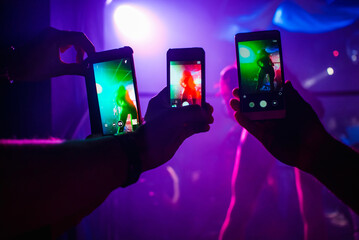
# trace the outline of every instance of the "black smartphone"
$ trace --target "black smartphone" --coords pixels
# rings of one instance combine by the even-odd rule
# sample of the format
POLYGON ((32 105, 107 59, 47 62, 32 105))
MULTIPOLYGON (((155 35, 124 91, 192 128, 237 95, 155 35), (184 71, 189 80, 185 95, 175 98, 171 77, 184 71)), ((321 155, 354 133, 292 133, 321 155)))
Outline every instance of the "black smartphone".
POLYGON ((86 82, 89 110, 90 116, 91 130, 93 135, 115 135, 134 131, 141 125, 141 117, 138 93, 133 57, 133 51, 129 46, 117 49, 94 53, 89 56, 86 60, 88 64, 88 71, 86 77, 86 82))
POLYGON ((169 49, 167 52, 167 85, 169 90, 170 102, 170 107, 180 107, 195 104, 202 106, 205 102, 205 53, 203 48, 179 48, 177 49, 169 49))
POLYGON ((244 113, 250 120, 276 119, 285 117, 285 108, 283 87, 284 83, 283 63, 282 54, 280 32, 275 30, 270 31, 266 31, 243 33, 239 33, 235 35, 235 39, 237 63, 240 95, 240 111, 244 113))

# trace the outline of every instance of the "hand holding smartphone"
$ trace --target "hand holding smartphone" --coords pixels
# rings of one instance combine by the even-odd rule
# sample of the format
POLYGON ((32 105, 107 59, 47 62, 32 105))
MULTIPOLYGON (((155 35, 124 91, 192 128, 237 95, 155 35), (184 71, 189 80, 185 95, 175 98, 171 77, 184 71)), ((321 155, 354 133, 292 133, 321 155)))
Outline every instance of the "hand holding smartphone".
POLYGON ((94 53, 88 57, 88 73, 86 77, 86 83, 90 116, 91 128, 92 135, 109 135, 118 134, 135 131, 141 123, 141 116, 139 102, 133 57, 133 50, 129 47, 126 47, 102 52, 94 53))
POLYGON ((240 97, 240 109, 250 120, 275 119, 285 117, 285 106, 283 92, 284 79, 282 53, 280 35, 279 31, 274 30, 272 31, 267 31, 244 33, 236 34, 235 38, 237 62, 240 97))
POLYGON ((196 104, 202 106, 205 102, 205 51, 201 48, 182 48, 180 49, 169 49, 167 52, 167 85, 169 90, 170 102, 170 107, 181 107, 196 104))

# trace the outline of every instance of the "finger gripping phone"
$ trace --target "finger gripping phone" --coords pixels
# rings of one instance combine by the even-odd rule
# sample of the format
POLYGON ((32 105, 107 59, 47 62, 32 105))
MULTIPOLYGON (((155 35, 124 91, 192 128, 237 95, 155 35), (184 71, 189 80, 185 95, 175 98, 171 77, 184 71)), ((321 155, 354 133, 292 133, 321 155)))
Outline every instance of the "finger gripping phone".
POLYGON ((235 35, 235 39, 237 63, 240 95, 240 111, 251 120, 273 119, 284 118, 285 114, 284 92, 283 91, 284 79, 282 53, 280 35, 279 31, 273 30, 271 31, 266 31, 243 33, 239 33, 235 35))
POLYGON ((169 49, 167 52, 167 85, 169 90, 170 102, 170 107, 181 107, 196 104, 202 106, 205 102, 205 51, 201 48, 179 48, 177 49, 169 49))
POLYGON ((93 135, 115 135, 134 131, 141 125, 141 117, 133 57, 133 51, 129 46, 121 48, 92 54, 87 58, 88 66, 88 71, 86 77, 86 82, 89 110, 90 115, 91 131, 93 135))

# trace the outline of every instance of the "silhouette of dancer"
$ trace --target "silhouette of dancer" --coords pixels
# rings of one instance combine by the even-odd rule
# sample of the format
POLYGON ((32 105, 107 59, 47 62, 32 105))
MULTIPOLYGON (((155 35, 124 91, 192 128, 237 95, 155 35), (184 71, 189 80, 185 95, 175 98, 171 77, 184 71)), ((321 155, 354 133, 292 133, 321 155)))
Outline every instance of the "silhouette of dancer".
POLYGON ((184 70, 183 73, 182 77, 180 81, 180 84, 184 89, 181 100, 182 100, 182 103, 186 101, 193 104, 196 104, 198 98, 193 77, 191 74, 191 72, 187 70, 184 70))
POLYGON ((128 115, 130 114, 131 118, 131 126, 133 127, 132 123, 132 119, 136 119, 138 118, 137 114, 137 110, 133 102, 130 97, 128 92, 123 85, 120 85, 117 91, 117 94, 115 100, 117 105, 119 109, 119 122, 122 122, 122 125, 119 125, 117 133, 120 133, 124 131, 124 127, 125 127, 128 115))
POLYGON ((270 90, 273 91, 274 89, 274 80, 275 74, 273 66, 275 66, 274 65, 269 55, 264 48, 261 50, 260 50, 258 58, 257 63, 260 68, 258 75, 258 82, 256 91, 260 91, 263 86, 264 78, 265 80, 268 76, 269 77, 270 85, 270 90))

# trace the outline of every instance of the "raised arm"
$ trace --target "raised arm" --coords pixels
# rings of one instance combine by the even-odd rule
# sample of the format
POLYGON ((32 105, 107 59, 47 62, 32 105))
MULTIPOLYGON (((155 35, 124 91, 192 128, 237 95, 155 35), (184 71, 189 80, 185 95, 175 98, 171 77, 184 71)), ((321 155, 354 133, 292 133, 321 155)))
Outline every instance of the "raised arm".
POLYGON ((116 136, 109 136, 79 141, 53 142, 52 144, 20 141, 18 142, 2 140, 0 146, 0 210, 2 217, 0 221, 0 232, 5 236, 11 236, 43 227, 51 227, 51 232, 56 236, 71 226, 77 223, 102 203, 110 192, 121 186, 126 186, 136 181, 142 172, 155 168, 170 160, 185 139, 196 133, 204 132, 209 130, 209 124, 213 122, 212 108, 209 104, 202 108, 195 105, 177 109, 164 107, 159 104, 168 92, 164 90, 151 100, 146 115, 147 122, 135 132, 116 136))
POLYGON ((252 121, 246 118, 240 111, 239 98, 239 92, 237 88, 232 92, 236 99, 231 99, 230 105, 235 111, 235 116, 236 120, 261 142, 271 154, 283 163, 296 167, 313 175, 329 189, 340 199, 350 207, 357 213, 359 213, 359 154, 350 148, 338 141, 328 134, 310 105, 304 101, 289 81, 284 86, 285 90, 286 110, 287 115, 284 119, 276 120, 252 121))

